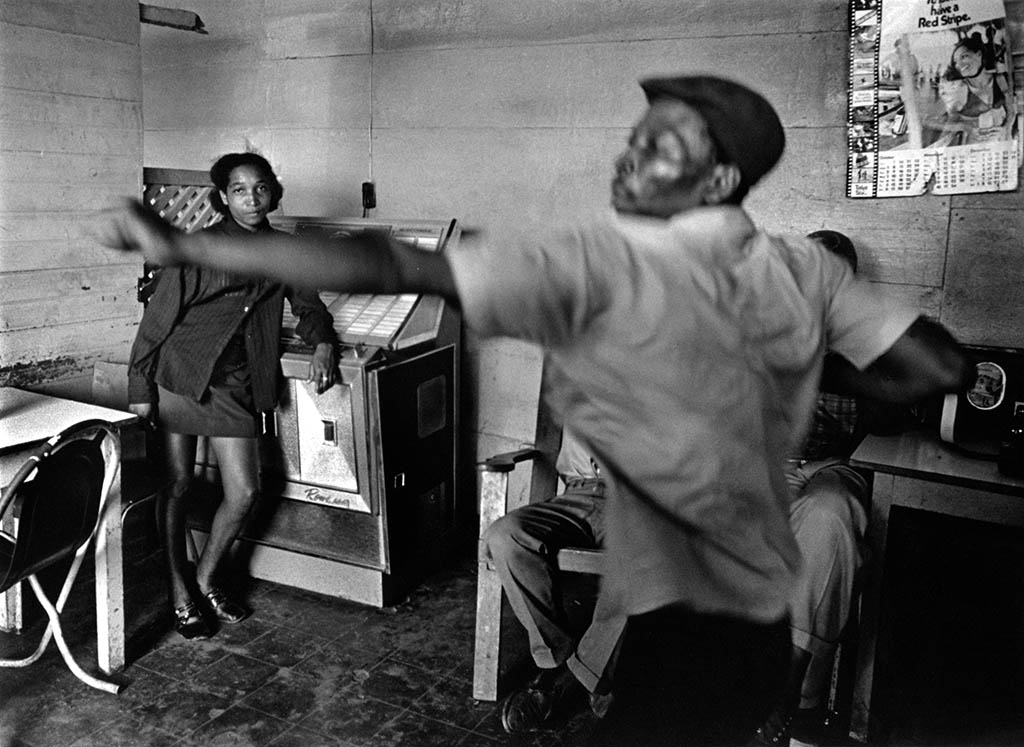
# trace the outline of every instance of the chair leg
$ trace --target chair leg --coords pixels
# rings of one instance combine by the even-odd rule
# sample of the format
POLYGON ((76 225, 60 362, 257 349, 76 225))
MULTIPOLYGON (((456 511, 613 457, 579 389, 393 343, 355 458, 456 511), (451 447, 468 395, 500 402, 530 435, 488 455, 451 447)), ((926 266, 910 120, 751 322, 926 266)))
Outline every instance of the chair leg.
MULTIPOLYGON (((35 575, 27 577, 40 603, 44 609, 50 621, 47 631, 51 631, 56 644, 66 664, 74 675, 83 682, 97 689, 115 694, 122 688, 119 684, 97 678, 84 671, 75 660, 64 638, 59 616, 59 611, 46 596, 35 575)), ((77 574, 77 567, 73 570, 77 574)))
MULTIPOLYGON (((91 543, 91 539, 77 549, 60 591, 55 605, 51 604, 46 596, 41 596, 42 591, 38 584, 32 584, 31 577, 29 579, 30 585, 50 619, 49 610, 53 606, 59 615, 63 609, 83 561, 88 547, 91 543)), ((47 648, 54 633, 52 619, 44 631, 39 644, 33 654, 21 659, 0 660, 0 666, 16 668, 28 666, 38 660, 47 648)))
POLYGON ((116 694, 122 688, 118 684, 97 678, 84 671, 75 660, 64 638, 59 616, 62 611, 91 542, 87 541, 76 553, 55 604, 47 597, 35 575, 28 576, 28 580, 40 604, 47 615, 49 622, 35 651, 30 655, 21 659, 10 659, 0 660, 0 667, 26 667, 39 659, 53 637, 66 664, 74 675, 83 682, 97 689, 116 694))
POLYGON ((502 588, 497 574, 484 559, 478 563, 478 578, 473 686, 473 697, 478 700, 493 701, 497 700, 501 625, 502 588))

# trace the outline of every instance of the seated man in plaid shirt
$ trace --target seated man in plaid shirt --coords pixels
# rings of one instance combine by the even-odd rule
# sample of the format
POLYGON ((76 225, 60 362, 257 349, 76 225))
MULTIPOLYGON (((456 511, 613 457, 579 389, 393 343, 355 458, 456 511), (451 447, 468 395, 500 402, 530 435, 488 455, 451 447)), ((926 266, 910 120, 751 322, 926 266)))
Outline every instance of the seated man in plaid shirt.
MULTIPOLYGON (((805 744, 815 744, 823 723, 834 652, 850 613, 854 580, 863 560, 861 549, 868 520, 869 484, 866 473, 849 466, 847 460, 866 433, 891 433, 904 429, 910 422, 910 410, 830 391, 842 377, 842 370, 850 364, 836 354, 827 354, 822 386, 811 429, 798 456, 791 459, 787 474, 793 498, 790 508, 790 523, 803 557, 803 571, 799 574, 790 607, 793 654, 784 699, 758 733, 758 742, 765 745, 788 744, 790 736, 805 744)), ((848 237, 835 231, 821 230, 808 235, 847 260, 856 272, 858 255, 848 237)))

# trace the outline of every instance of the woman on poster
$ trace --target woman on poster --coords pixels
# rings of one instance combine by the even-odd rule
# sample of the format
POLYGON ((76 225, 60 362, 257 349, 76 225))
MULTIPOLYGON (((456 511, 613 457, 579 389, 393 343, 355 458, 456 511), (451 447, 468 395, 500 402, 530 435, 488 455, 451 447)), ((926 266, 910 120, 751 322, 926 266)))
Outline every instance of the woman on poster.
POLYGON ((961 137, 953 140, 950 144, 967 144, 997 140, 1005 140, 1011 138, 1012 114, 1012 92, 1006 75, 984 64, 985 54, 985 44, 979 33, 959 40, 953 50, 949 66, 940 83, 940 94, 946 109, 946 122, 943 130, 962 133, 961 137))

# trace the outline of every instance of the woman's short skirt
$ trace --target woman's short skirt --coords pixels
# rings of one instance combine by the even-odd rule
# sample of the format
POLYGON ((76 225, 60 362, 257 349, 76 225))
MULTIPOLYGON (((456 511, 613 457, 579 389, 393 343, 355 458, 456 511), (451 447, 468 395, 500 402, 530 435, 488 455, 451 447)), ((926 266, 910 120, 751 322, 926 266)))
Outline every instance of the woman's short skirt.
POLYGON ((239 386, 227 381, 211 385, 199 402, 158 387, 159 399, 157 411, 157 425, 165 431, 176 433, 205 436, 254 438, 257 434, 254 406, 250 387, 246 385, 239 386))

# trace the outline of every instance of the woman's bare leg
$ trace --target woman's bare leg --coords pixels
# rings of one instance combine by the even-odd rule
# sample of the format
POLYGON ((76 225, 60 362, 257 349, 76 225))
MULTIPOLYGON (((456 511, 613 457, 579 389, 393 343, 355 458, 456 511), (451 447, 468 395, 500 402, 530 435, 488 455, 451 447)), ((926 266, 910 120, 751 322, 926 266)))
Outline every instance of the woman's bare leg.
POLYGON ((217 460, 223 487, 223 499, 213 518, 209 536, 198 563, 196 577, 200 591, 206 592, 216 585, 216 576, 233 543, 240 531, 258 495, 258 441, 253 438, 210 437, 209 441, 217 460))
POLYGON ((166 432, 166 460, 170 485, 160 494, 160 529, 168 565, 172 608, 181 608, 190 601, 188 572, 188 561, 185 536, 185 519, 187 500, 194 472, 197 436, 166 432))

